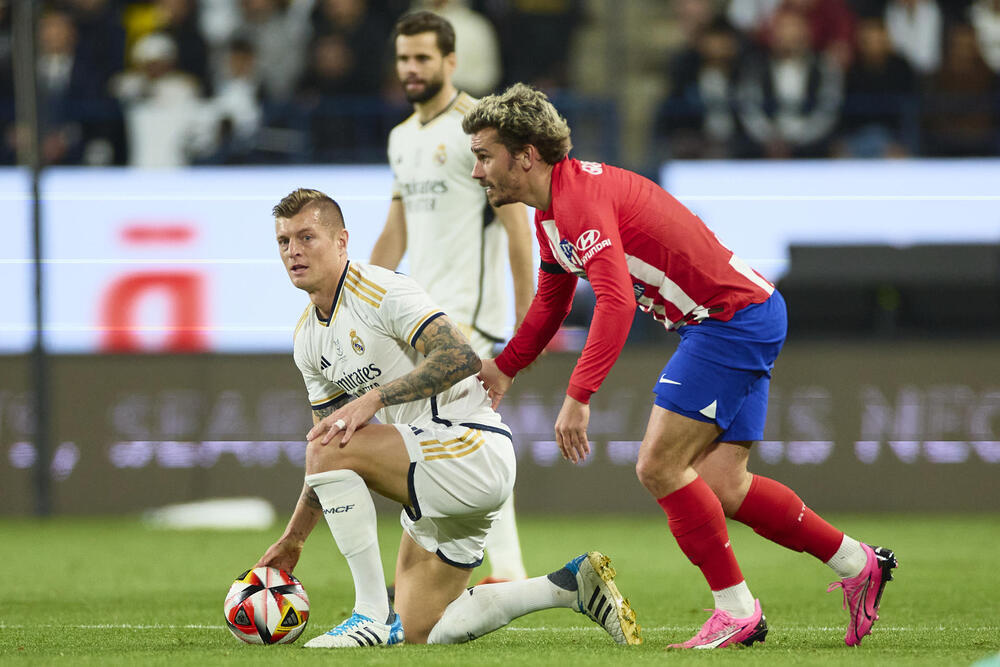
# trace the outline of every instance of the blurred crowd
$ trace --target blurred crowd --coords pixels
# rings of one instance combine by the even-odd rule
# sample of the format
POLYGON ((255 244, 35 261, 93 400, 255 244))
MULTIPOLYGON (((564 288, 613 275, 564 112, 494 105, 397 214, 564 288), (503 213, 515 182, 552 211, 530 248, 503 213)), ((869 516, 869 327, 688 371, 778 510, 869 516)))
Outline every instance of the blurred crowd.
POLYGON ((724 6, 704 0, 676 0, 677 19, 684 25, 684 42, 670 60, 669 93, 657 113, 655 125, 660 144, 670 156, 692 158, 783 158, 937 156, 986 156, 1000 153, 1000 0, 732 0, 724 6))
MULTIPOLYGON (((43 129, 43 157, 45 164, 132 165, 158 168, 182 165, 322 161, 384 161, 387 132, 410 112, 393 72, 390 36, 395 20, 409 9, 430 8, 448 17, 456 28, 461 64, 454 80, 460 87, 478 96, 520 79, 548 87, 565 87, 566 41, 580 15, 579 2, 516 0, 483 3, 443 0, 43 0, 37 31, 38 69, 43 129)), ((14 164, 22 134, 15 128, 13 72, 12 0, 0 0, 0 123, 3 127, 0 164, 14 164)))
MULTIPOLYGON (((395 20, 408 9, 428 8, 450 18, 458 35, 457 85, 474 95, 486 94, 518 80, 532 83, 557 96, 578 90, 624 107, 630 103, 613 76, 595 93, 586 64, 592 56, 618 62, 616 54, 658 38, 659 22, 622 29, 614 14, 642 4, 652 13, 666 12, 678 36, 657 66, 664 85, 641 143, 654 149, 653 159, 1000 154, 1000 0, 286 0, 44 0, 36 32, 44 163, 165 167, 192 164, 240 164, 384 161, 387 132, 410 112, 393 72, 390 36, 395 20), (595 24, 608 38, 595 47, 595 24)), ((0 0, 0 164, 15 164, 23 137, 14 120, 12 0, 0 0)), ((613 135, 623 128, 604 126, 601 130, 613 135)))

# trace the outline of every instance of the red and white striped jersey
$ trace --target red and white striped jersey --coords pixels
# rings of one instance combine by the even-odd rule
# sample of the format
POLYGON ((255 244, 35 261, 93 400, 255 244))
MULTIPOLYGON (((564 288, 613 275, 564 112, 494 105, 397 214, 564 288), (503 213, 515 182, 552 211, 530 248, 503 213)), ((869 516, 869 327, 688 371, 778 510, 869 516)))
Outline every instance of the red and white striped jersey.
POLYGON ((723 245, 701 220, 657 184, 633 172, 608 165, 566 158, 553 166, 550 209, 536 211, 535 221, 542 262, 537 296, 525 321, 496 362, 510 376, 531 362, 549 340, 568 311, 574 292, 562 272, 590 280, 597 302, 587 342, 570 382, 569 395, 586 402, 604 379, 623 347, 636 305, 672 330, 710 318, 726 321, 745 306, 766 301, 775 287, 723 245))

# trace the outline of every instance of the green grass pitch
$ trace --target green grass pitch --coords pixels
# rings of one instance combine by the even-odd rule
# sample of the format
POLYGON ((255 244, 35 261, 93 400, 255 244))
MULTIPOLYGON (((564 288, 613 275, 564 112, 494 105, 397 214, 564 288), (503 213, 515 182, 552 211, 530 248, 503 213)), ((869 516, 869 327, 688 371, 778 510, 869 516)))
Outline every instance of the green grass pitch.
MULTIPOLYGON (((894 548, 901 563, 883 598, 881 620, 859 649, 842 645, 846 621, 839 592, 825 593, 832 572, 808 556, 790 552, 763 540, 741 525, 730 524, 732 540, 752 591, 761 598, 771 630, 766 642, 750 649, 664 653, 666 643, 687 639, 706 618, 711 598, 702 578, 680 553, 661 516, 651 513, 636 517, 520 517, 520 531, 529 574, 544 574, 585 550, 600 549, 612 557, 620 588, 636 608, 645 641, 640 647, 619 647, 585 617, 567 610, 549 610, 515 620, 510 626, 469 644, 457 646, 405 646, 389 649, 356 649, 344 654, 301 650, 302 639, 290 646, 262 647, 243 645, 223 625, 222 602, 232 580, 255 560, 281 531, 168 531, 149 529, 134 519, 73 518, 0 520, 0 552, 4 574, 0 597, 0 664, 53 664, 272 665, 282 663, 330 664, 335 659, 357 664, 416 665, 634 665, 729 664, 752 665, 968 665, 1000 652, 1000 597, 997 593, 1000 515, 939 516, 832 516, 836 524, 860 539, 894 548)), ((318 634, 346 617, 354 600, 349 571, 322 523, 311 537, 296 572, 310 593, 313 611, 304 638, 318 634)), ((387 516, 379 528, 384 557, 390 573, 400 530, 397 522, 387 516)))

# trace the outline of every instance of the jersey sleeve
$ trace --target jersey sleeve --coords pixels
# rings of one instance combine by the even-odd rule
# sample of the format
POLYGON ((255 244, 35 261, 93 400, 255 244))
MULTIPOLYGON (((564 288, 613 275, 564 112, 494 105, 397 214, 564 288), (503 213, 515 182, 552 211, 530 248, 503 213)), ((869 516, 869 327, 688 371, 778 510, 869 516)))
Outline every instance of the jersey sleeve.
POLYGON ((586 404, 600 386, 621 353, 633 321, 636 305, 632 283, 620 235, 611 186, 602 175, 581 174, 574 188, 561 194, 557 221, 561 234, 573 243, 595 295, 596 301, 586 343, 570 379, 566 394, 586 404))
POLYGON ((438 317, 445 314, 416 282, 407 276, 400 274, 392 274, 392 278, 385 283, 386 290, 377 313, 378 325, 387 335, 414 348, 421 334, 429 323, 438 317))
POLYGON ((328 407, 338 400, 345 392, 338 385, 324 377, 317 366, 309 357, 304 336, 298 335, 295 340, 294 347, 294 358, 296 365, 301 373, 306 387, 311 408, 315 411, 328 407))
POLYGON ((515 334, 495 360, 499 371, 512 378, 536 359, 555 334, 570 311, 578 278, 562 269, 552 254, 547 238, 540 227, 536 225, 540 254, 537 288, 524 319, 515 334))

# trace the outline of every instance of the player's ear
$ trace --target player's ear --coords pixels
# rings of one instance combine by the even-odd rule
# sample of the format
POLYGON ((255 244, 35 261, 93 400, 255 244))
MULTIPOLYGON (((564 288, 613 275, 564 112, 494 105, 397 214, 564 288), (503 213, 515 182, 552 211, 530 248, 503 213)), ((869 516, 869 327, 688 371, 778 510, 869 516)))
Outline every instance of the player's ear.
POLYGON ((346 252, 347 245, 349 237, 349 233, 347 229, 343 227, 343 229, 338 230, 336 237, 336 243, 339 250, 346 252))
POLYGON ((532 144, 527 144, 522 150, 518 157, 518 161, 524 170, 530 169, 533 162, 539 161, 539 154, 536 148, 532 144))

